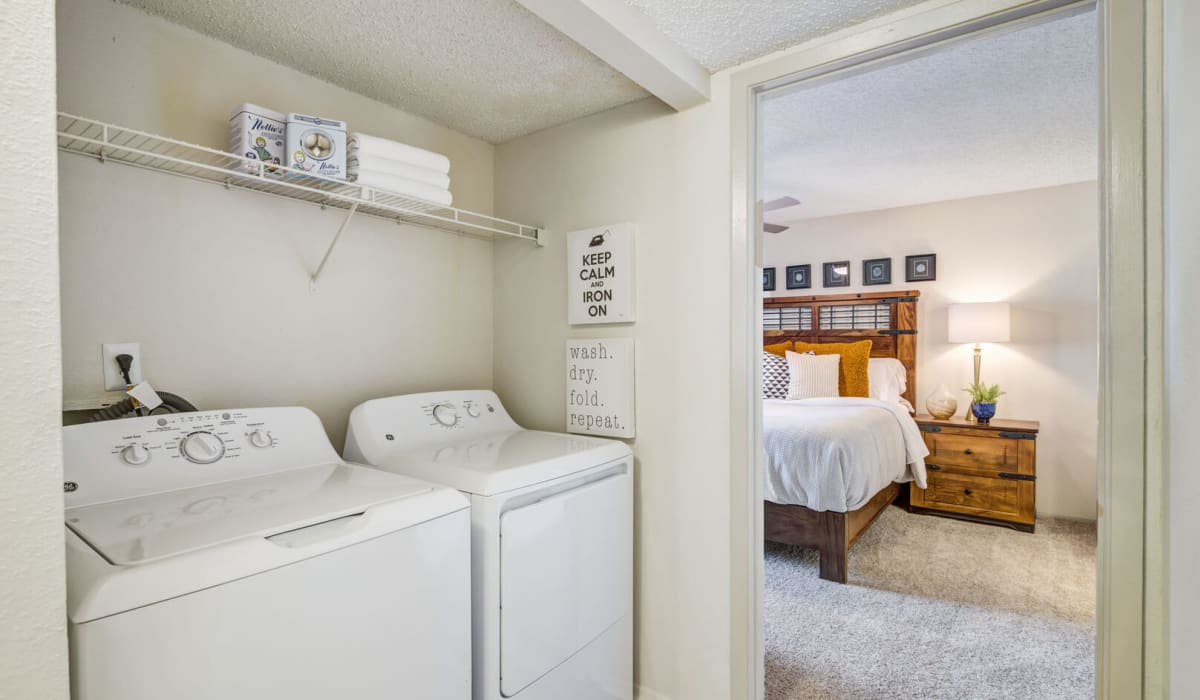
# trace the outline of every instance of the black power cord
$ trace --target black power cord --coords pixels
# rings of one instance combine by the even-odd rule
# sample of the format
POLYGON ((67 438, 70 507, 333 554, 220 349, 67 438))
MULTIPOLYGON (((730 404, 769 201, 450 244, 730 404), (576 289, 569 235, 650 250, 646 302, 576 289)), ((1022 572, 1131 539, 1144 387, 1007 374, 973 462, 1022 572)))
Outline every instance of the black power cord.
MULTIPOLYGON (((141 404, 131 397, 127 397, 121 401, 94 413, 91 418, 92 422, 117 419, 130 415, 137 416, 143 415, 141 404)), ((171 412, 194 412, 199 410, 185 399, 177 395, 166 392, 156 392, 163 402, 162 406, 171 412)), ((130 354, 123 354, 116 355, 115 359, 128 388, 132 388, 131 373, 133 358, 130 354)))

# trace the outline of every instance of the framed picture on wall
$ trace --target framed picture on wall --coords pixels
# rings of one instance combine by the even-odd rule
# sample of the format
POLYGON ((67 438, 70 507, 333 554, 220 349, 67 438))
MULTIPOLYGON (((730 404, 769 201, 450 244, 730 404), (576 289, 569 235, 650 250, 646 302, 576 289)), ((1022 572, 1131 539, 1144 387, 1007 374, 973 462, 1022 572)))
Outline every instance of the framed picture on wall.
POLYGON ((763 268, 763 291, 774 291, 776 288, 776 267, 763 268))
POLYGON ((905 259, 906 282, 936 281, 936 254, 907 255, 905 259))
POLYGON ((811 287, 811 264, 805 264, 786 267, 786 289, 807 289, 811 287))
POLYGON ((850 285, 850 261, 840 261, 838 262, 828 262, 823 264, 823 287, 845 287, 850 285))
POLYGON ((878 259, 863 260, 863 285, 885 285, 891 283, 891 258, 882 258, 878 259))

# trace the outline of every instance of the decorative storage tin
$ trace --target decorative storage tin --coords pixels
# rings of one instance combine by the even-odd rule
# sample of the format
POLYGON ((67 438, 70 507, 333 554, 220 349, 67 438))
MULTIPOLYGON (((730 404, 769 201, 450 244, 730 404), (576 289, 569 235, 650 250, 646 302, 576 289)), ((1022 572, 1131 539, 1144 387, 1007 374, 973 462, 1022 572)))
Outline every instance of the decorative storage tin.
MULTIPOLYGON (((285 164, 287 119, 285 114, 250 103, 243 103, 234 110, 230 118, 231 153, 274 165, 281 165, 285 164)), ((283 175, 283 168, 272 168, 264 170, 266 174, 278 177, 283 175)), ((258 172, 258 167, 254 164, 246 164, 246 169, 252 172, 258 172)))
POLYGON ((301 173, 314 174, 333 178, 346 179, 346 124, 340 121, 293 113, 287 115, 287 146, 288 166, 293 171, 290 176, 297 176, 301 173))

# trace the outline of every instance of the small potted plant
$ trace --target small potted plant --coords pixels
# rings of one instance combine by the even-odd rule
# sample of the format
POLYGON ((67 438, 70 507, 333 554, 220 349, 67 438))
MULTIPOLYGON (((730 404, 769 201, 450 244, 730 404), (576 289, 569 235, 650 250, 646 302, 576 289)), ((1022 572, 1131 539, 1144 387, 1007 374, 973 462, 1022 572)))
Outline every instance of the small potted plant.
POLYGON ((989 386, 982 383, 974 383, 968 387, 964 389, 972 397, 971 411, 981 424, 986 425, 995 414, 997 398, 1007 392, 1001 391, 998 384, 989 386))

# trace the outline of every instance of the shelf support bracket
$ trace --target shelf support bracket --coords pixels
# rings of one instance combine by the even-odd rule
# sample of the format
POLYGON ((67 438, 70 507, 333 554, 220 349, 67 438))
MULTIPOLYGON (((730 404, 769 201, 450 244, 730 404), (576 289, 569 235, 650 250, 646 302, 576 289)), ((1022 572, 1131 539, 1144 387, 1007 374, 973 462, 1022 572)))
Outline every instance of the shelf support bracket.
POLYGON ((317 282, 333 251, 357 210, 358 206, 356 201, 347 211, 345 216, 316 270, 311 277, 310 282, 310 290, 315 291, 317 282))

